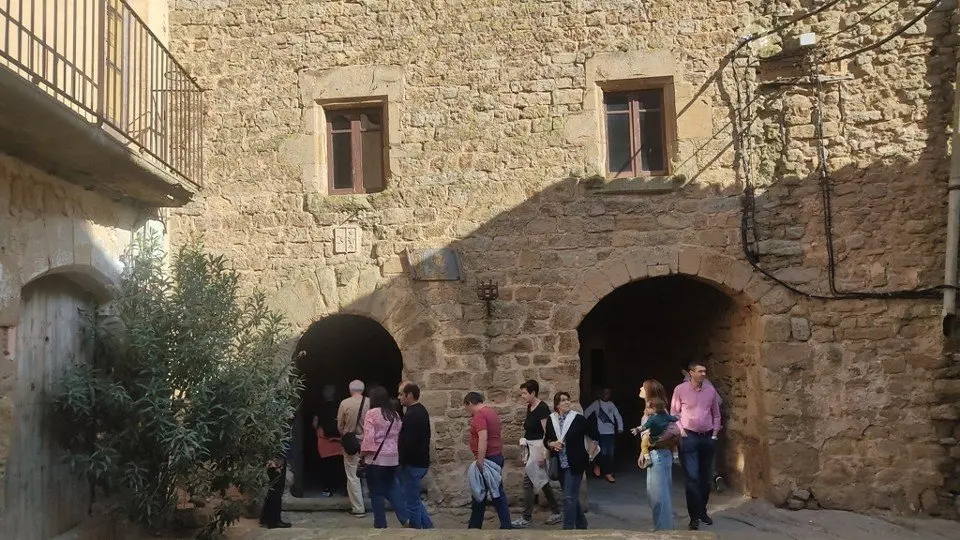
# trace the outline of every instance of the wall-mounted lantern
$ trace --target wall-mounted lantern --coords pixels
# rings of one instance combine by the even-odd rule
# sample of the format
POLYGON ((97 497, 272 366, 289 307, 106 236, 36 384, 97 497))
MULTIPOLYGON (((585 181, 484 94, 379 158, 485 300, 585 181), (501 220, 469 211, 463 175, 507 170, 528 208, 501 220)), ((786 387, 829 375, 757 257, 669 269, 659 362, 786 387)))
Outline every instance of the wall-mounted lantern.
POLYGON ((480 280, 477 287, 477 298, 486 303, 487 311, 487 316, 488 318, 492 316, 492 302, 499 298, 498 283, 491 280, 486 281, 480 280))

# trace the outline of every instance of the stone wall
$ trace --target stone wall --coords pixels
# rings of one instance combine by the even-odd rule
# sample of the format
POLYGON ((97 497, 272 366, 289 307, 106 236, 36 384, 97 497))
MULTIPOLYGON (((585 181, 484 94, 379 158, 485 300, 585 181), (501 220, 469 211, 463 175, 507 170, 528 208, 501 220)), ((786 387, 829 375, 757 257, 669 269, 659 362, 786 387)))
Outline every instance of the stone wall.
POLYGON ((136 209, 115 203, 79 187, 50 176, 12 157, 0 153, 0 232, 0 308, 0 452, 0 464, 6 460, 14 424, 14 399, 17 375, 16 352, 16 327, 19 321, 22 288, 40 277, 54 274, 63 274, 97 294, 105 294, 107 286, 116 280, 120 271, 120 256, 128 245, 137 217, 136 209))
MULTIPOLYGON (((767 2, 492 1, 482 0, 346 2, 178 0, 171 4, 171 45, 208 91, 205 124, 206 187, 203 196, 174 216, 171 231, 178 241, 201 232, 210 248, 230 256, 250 286, 262 286, 299 328, 336 311, 364 314, 382 323, 402 348, 406 376, 424 383, 424 400, 433 415, 440 485, 463 501, 462 471, 469 458, 461 399, 466 390, 483 389, 507 422, 507 440, 518 438, 521 415, 514 388, 526 377, 540 378, 547 393, 579 387, 578 323, 613 288, 648 277, 680 273, 707 282, 730 296, 738 310, 712 335, 725 360, 713 368, 731 404, 725 425, 743 444, 730 444, 729 463, 753 474, 751 493, 783 503, 795 492, 810 491, 817 504, 837 508, 951 515, 956 510, 945 479, 955 416, 936 420, 936 376, 945 365, 937 300, 822 300, 788 291, 749 267, 741 245, 741 192, 747 182, 756 187, 756 211, 747 236, 763 267, 801 291, 829 296, 818 156, 817 118, 821 118, 831 178, 837 285, 842 290, 890 290, 937 284, 942 276, 947 139, 955 42, 949 11, 938 10, 884 47, 821 69, 833 79, 819 92, 803 78, 815 67, 757 61, 779 50, 780 35, 752 44, 731 64, 728 55, 741 35, 772 27, 802 9, 798 1, 775 8, 767 2), (672 78, 671 177, 612 182, 594 176, 603 166, 598 98, 603 86, 649 77, 672 78), (362 196, 327 196, 322 110, 332 102, 386 96, 388 116, 388 189, 362 196), (446 246, 457 249, 464 271, 464 282, 422 282, 410 280, 405 250, 446 246), (501 294, 489 319, 474 290, 478 278, 498 280, 501 294), (333 242, 337 226, 361 230, 359 250, 335 253, 333 242), (746 130, 742 145, 733 132, 735 124, 746 130)), ((858 25, 862 3, 843 2, 789 31, 816 30, 827 58, 878 40, 917 12, 904 0, 877 12, 873 25, 858 25)))

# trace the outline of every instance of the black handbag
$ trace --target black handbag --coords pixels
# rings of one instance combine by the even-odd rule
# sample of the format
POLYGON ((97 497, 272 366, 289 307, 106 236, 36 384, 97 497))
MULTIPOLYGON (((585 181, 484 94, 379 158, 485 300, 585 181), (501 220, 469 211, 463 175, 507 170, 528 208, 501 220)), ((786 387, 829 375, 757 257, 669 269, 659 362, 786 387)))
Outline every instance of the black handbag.
POLYGON ((359 427, 361 419, 361 415, 363 408, 365 397, 362 396, 360 405, 357 416, 357 421, 354 430, 346 433, 341 436, 341 445, 346 455, 352 456, 358 454, 361 448, 361 444, 356 432, 359 427))
POLYGON ((551 481, 560 481, 560 460, 558 455, 551 455, 547 463, 547 470, 548 476, 551 481))

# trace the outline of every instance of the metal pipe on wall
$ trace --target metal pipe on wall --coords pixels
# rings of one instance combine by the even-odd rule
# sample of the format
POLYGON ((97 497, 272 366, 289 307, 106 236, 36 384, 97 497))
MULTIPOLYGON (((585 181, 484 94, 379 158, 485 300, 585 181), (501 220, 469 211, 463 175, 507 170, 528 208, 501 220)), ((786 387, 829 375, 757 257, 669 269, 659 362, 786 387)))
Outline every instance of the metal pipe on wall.
POLYGON ((944 282, 948 287, 944 289, 943 304, 943 310, 944 334, 950 334, 956 313, 957 296, 955 287, 958 283, 957 277, 958 269, 958 250, 960 250, 960 65, 958 65, 955 80, 955 100, 953 108, 953 131, 951 139, 951 153, 950 170, 948 184, 948 205, 945 274, 944 282))

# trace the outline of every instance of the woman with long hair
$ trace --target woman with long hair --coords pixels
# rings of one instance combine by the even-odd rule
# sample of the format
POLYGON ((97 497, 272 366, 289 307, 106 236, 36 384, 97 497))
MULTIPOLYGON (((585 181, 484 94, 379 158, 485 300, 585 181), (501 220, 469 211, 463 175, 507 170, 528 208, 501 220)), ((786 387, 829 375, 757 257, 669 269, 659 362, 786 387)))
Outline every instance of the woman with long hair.
POLYGON ((595 423, 587 421, 583 415, 572 409, 571 397, 569 393, 561 391, 554 395, 554 412, 547 423, 543 443, 558 460, 559 479, 563 495, 563 529, 587 529, 587 521, 580 503, 579 495, 580 487, 584 474, 590 463, 590 454, 594 452, 599 435, 595 423))
POLYGON ((403 527, 407 521, 397 479, 397 471, 399 463, 398 438, 402 422, 395 406, 385 388, 378 386, 369 391, 370 408, 365 415, 363 431, 364 437, 361 443, 361 455, 366 466, 366 474, 373 510, 375 528, 387 528, 385 501, 388 497, 403 527))
MULTIPOLYGON (((642 468, 646 467, 646 473, 647 491, 655 530, 668 530, 673 529, 672 503, 670 498, 671 492, 673 456, 672 450, 679 440, 679 430, 676 424, 672 423, 658 440, 651 442, 649 450, 649 463, 645 463, 645 455, 638 456, 638 465, 642 468)), ((660 403, 670 403, 665 389, 661 383, 653 378, 644 381, 638 396, 647 403, 656 398, 660 403)), ((644 415, 640 425, 646 422, 648 416, 644 415)))

